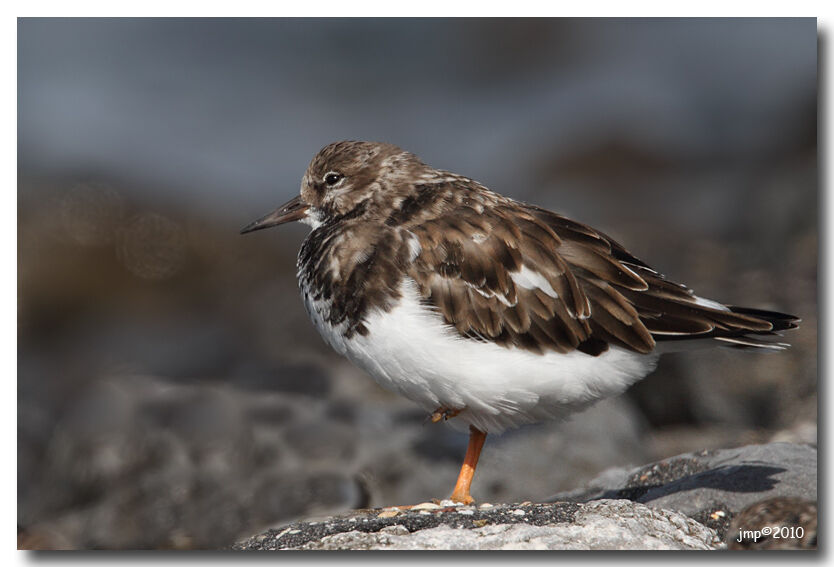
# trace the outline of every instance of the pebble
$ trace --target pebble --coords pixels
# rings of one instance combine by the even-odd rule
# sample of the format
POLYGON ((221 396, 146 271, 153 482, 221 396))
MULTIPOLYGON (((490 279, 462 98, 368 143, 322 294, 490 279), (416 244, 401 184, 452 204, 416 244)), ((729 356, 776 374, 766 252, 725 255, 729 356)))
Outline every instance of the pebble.
POLYGON ((441 507, 440 505, 430 502, 426 502, 415 505, 411 508, 414 510, 429 510, 440 509, 441 507))
POLYGON ((484 503, 480 505, 479 508, 492 508, 493 506, 492 504, 488 503, 484 503))
POLYGON ((282 531, 278 533, 275 537, 275 539, 279 539, 280 538, 291 531, 291 528, 287 528, 282 531))
POLYGON ((526 513, 524 510, 520 509, 516 509, 512 511, 512 514, 518 516, 522 516, 526 514, 526 513))
POLYGON ((397 516, 399 514, 399 510, 396 508, 392 508, 394 509, 387 509, 378 514, 377 518, 389 518, 397 516))
POLYGON ((398 525, 387 526, 381 529, 379 533, 384 533, 392 535, 409 535, 409 530, 404 526, 398 524, 398 525))

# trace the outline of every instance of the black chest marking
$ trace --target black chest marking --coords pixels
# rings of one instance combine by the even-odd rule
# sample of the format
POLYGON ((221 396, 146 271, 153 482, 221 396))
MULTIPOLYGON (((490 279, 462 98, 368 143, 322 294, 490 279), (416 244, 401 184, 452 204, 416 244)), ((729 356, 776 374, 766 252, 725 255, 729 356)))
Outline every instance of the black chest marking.
POLYGON ((404 276, 408 259, 408 248, 397 231, 389 227, 366 223, 348 223, 340 222, 320 226, 309 235, 302 245, 298 258, 298 271, 302 293, 306 295, 305 302, 310 309, 311 300, 321 306, 319 314, 323 321, 333 326, 345 325, 344 334, 348 339, 355 334, 367 335, 368 331, 365 322, 367 315, 374 310, 389 311, 401 297, 400 285, 404 276))

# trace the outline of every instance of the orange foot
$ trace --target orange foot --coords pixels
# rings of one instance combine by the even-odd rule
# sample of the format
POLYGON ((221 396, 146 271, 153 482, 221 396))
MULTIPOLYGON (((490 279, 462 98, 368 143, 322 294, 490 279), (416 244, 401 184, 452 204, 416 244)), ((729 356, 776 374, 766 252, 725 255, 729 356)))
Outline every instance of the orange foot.
MULTIPOLYGON (((486 433, 470 425, 470 437, 466 455, 453 492, 450 499, 454 502, 466 505, 470 505, 475 502, 470 493, 470 489, 479 457, 487 435, 486 433)), ((439 408, 431 415, 433 423, 456 415, 462 410, 447 410, 439 408)), ((408 505, 406 506, 395 506, 400 510, 407 510, 419 505, 408 505)), ((440 504, 440 501, 434 501, 435 504, 440 504)))
POLYGON ((436 423, 442 420, 447 420, 456 416, 463 410, 461 409, 450 409, 442 407, 439 407, 431 414, 430 419, 432 423, 436 423))
POLYGON ((486 438, 486 433, 479 430, 470 425, 470 437, 467 452, 455 487, 451 497, 452 501, 461 503, 467 506, 475 502, 470 493, 470 489, 481 450, 486 438))

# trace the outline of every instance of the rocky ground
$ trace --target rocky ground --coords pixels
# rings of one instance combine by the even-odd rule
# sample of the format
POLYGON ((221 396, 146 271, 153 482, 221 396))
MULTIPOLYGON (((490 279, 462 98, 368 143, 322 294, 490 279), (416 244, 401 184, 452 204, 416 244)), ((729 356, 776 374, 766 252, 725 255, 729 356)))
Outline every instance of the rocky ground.
POLYGON ((313 522, 294 524, 280 531, 262 534, 235 546, 239 550, 524 550, 549 549, 585 550, 646 549, 708 550, 718 547, 720 543, 714 531, 678 513, 662 510, 653 510, 643 505, 623 500, 601 500, 587 504, 567 503, 464 506, 456 507, 427 503, 391 516, 393 509, 369 511, 313 522))
POLYGON ((454 505, 451 501, 352 512, 326 518, 296 523, 260 534, 232 546, 238 550, 418 550, 558 549, 575 550, 631 549, 704 550, 732 547, 741 530, 754 530, 777 524, 794 528, 805 527, 802 537, 784 538, 783 547, 798 549, 816 548, 816 510, 811 518, 792 520, 796 506, 813 506, 817 498, 817 451, 809 445, 777 443, 726 450, 691 453, 633 469, 610 469, 587 484, 582 490, 555 495, 551 504, 454 505), (734 522, 749 507, 778 499, 794 505, 756 524, 734 522))
MULTIPOLYGON (((58 198, 47 187, 33 186, 25 194, 20 223, 18 394, 18 521, 25 546, 79 549, 197 549, 225 547, 251 534, 306 518, 362 508, 429 501, 450 494, 468 439, 443 424, 432 424, 410 402, 387 392, 323 344, 304 313, 291 271, 300 234, 289 230, 254 244, 195 215, 162 215, 96 186, 76 187, 58 198)), ((814 259, 809 250, 791 257, 802 265, 791 273, 794 296, 779 307, 803 315, 803 327, 791 335, 792 349, 772 356, 717 350, 663 356, 657 371, 623 396, 596 405, 565 422, 539 424, 487 438, 473 494, 481 502, 544 502, 555 493, 574 490, 610 467, 632 467, 693 450, 726 448, 777 441, 816 443, 816 351, 814 259)), ((713 264, 716 282, 734 281, 729 262, 713 264)), ((754 304, 770 293, 769 286, 752 286, 754 304)), ((693 271, 688 278, 707 277, 693 271)))

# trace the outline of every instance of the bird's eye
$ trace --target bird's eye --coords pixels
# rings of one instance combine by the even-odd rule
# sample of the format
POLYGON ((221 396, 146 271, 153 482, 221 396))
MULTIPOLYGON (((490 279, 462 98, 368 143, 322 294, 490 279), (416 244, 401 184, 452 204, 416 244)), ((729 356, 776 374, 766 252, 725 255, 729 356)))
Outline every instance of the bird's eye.
POLYGON ((332 186, 338 183, 343 177, 341 174, 334 172, 329 172, 324 176, 324 180, 327 185, 332 186))

